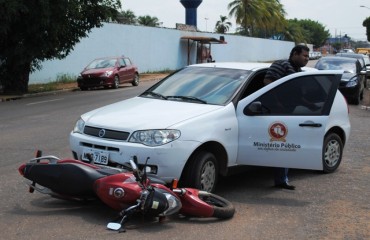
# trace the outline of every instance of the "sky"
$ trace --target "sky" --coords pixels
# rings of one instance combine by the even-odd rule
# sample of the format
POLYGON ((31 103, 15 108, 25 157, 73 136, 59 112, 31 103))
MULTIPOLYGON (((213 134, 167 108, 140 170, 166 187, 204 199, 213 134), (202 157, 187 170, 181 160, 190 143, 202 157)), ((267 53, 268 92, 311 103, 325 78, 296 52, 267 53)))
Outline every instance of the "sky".
MULTIPOLYGON (((362 25, 363 21, 370 16, 370 0, 279 0, 284 7, 287 19, 309 19, 318 22, 324 26, 327 31, 334 37, 344 36, 346 34, 354 40, 366 40, 366 30, 362 25)), ((149 15, 153 17, 157 17, 164 27, 169 28, 175 28, 177 23, 185 24, 185 9, 179 0, 121 0, 122 4, 122 11, 131 10, 137 16, 149 15)), ((230 33, 234 32, 237 26, 234 18, 229 17, 228 4, 234 0, 203 0, 197 10, 197 26, 200 31, 213 32, 215 27, 216 22, 220 19, 220 15, 228 17, 232 25, 230 33)))

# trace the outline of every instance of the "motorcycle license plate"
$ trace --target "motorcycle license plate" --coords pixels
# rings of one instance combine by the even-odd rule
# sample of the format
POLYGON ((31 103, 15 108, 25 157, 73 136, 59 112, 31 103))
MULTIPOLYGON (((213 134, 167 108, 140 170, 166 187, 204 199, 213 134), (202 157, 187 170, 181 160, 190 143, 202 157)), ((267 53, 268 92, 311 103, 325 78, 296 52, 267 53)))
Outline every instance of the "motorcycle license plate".
POLYGON ((82 159, 86 161, 90 161, 88 157, 87 158, 87 154, 90 154, 92 156, 93 160, 93 162, 97 164, 106 165, 108 164, 109 154, 108 152, 100 151, 85 150, 83 153, 82 159))

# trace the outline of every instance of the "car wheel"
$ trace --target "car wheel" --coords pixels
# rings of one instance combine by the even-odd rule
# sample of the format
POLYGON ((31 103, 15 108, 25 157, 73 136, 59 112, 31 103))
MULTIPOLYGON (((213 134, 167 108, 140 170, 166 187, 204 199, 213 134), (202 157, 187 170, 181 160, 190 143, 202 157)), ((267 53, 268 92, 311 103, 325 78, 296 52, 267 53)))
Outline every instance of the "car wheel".
POLYGON ((87 89, 87 87, 80 87, 81 92, 82 91, 86 91, 87 89))
POLYGON ((118 89, 120 84, 119 78, 120 77, 116 76, 115 75, 113 88, 118 89))
POLYGON ((330 133, 325 137, 324 141, 322 157, 323 159, 323 171, 326 173, 330 173, 335 171, 339 166, 341 162, 343 149, 343 144, 341 139, 337 134, 333 133, 330 133))
POLYGON ((185 181, 189 187, 191 187, 205 191, 209 192, 213 192, 215 189, 218 177, 218 165, 217 161, 215 157, 211 152, 201 151, 194 155, 191 160, 190 164, 185 171, 187 172, 185 181))
POLYGON ((133 87, 134 86, 138 86, 139 84, 139 75, 136 73, 132 82, 133 87))

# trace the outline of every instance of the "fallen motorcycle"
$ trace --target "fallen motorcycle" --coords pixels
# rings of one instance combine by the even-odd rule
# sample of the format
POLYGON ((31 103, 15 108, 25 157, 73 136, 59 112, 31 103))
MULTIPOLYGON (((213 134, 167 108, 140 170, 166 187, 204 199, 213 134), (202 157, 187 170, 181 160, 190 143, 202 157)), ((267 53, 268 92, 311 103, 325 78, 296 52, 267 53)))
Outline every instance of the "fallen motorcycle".
POLYGON ((30 192, 36 191, 60 199, 86 201, 94 199, 99 199, 113 209, 120 211, 118 221, 108 223, 107 228, 121 232, 125 231, 124 225, 134 213, 140 213, 146 216, 158 217, 160 221, 167 216, 178 213, 186 216, 199 217, 210 217, 222 219, 227 219, 233 217, 235 209, 231 202, 215 194, 210 193, 191 188, 177 188, 177 179, 160 179, 154 176, 148 175, 145 170, 148 157, 142 171, 137 166, 137 160, 135 156, 125 165, 115 168, 91 164, 72 159, 60 159, 54 156, 42 156, 40 151, 35 158, 26 163, 21 165, 18 170, 21 175, 31 181, 28 183, 30 192))

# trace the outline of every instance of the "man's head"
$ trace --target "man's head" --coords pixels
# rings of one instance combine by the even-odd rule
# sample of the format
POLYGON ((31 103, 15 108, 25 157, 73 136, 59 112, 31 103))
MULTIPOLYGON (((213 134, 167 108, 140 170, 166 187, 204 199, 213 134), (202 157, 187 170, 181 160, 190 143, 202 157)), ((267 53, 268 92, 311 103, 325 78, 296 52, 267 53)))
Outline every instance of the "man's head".
POLYGON ((291 51, 289 59, 297 66, 300 67, 305 67, 309 60, 309 49, 307 46, 303 45, 296 45, 291 51))

